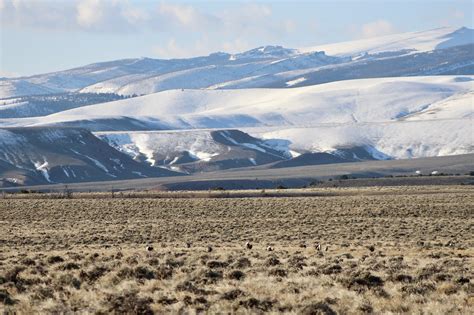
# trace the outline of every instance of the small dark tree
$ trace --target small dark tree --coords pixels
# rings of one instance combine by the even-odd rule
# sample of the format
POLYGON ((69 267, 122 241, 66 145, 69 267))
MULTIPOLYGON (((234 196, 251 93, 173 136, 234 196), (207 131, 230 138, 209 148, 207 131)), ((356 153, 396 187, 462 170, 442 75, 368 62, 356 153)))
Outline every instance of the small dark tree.
POLYGON ((64 186, 63 197, 67 199, 72 199, 73 195, 73 193, 71 189, 69 189, 68 185, 66 185, 64 186))

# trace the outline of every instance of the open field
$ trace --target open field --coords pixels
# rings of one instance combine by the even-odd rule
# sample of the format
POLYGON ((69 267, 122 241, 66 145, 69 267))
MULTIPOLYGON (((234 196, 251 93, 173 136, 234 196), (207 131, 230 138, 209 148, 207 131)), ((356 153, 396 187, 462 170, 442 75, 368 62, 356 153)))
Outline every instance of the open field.
POLYGON ((326 314, 387 313, 470 314, 474 306, 473 260, 474 254, 474 186, 430 186, 289 190, 277 197, 278 191, 257 192, 204 192, 146 193, 130 196, 123 194, 74 194, 71 199, 55 199, 49 195, 8 196, 0 201, 0 309, 20 313, 44 312, 53 313, 70 313, 79 311, 89 313, 260 313, 326 314), (244 248, 247 241, 254 245, 252 249, 244 248), (152 252, 145 249, 146 245, 154 246, 152 252))

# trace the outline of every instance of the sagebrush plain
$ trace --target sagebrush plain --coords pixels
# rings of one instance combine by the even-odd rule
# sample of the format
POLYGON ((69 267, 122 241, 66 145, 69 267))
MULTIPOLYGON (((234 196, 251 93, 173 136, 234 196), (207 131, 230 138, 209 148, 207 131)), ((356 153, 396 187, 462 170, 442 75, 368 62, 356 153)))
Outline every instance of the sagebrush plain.
POLYGON ((473 261, 474 190, 472 186, 417 186, 411 187, 356 188, 285 191, 284 196, 276 197, 279 192, 259 192, 169 193, 132 195, 120 194, 75 194, 62 198, 42 194, 4 195, 0 202, 0 310, 7 313, 143 313, 237 313, 344 314, 377 313, 470 314, 474 306, 473 261), (251 250, 244 245, 250 241, 251 250))

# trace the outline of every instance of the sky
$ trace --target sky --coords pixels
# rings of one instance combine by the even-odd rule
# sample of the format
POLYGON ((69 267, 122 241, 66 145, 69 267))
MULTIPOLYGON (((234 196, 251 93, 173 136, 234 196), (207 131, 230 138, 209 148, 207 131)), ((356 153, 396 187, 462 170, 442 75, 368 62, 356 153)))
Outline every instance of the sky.
POLYGON ((425 30, 448 26, 473 28, 474 0, 400 0, 250 1, 166 1, 136 0, 0 0, 0 77, 15 77, 62 70, 96 62, 119 59, 145 57, 171 59, 205 55, 219 51, 235 53, 266 45, 279 45, 294 48, 380 36, 395 33, 425 30))

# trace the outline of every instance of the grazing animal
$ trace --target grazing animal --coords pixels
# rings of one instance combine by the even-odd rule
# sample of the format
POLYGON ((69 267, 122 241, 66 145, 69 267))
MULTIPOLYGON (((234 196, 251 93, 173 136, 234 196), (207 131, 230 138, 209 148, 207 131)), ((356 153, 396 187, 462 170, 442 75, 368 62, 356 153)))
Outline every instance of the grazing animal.
POLYGON ((321 251, 321 244, 319 243, 317 243, 315 247, 317 251, 321 251))
POLYGON ((268 246, 267 249, 267 251, 273 251, 274 249, 270 246, 268 246))
POLYGON ((246 245, 246 248, 250 250, 250 248, 251 250, 253 246, 250 242, 246 242, 245 247, 246 245))
POLYGON ((325 249, 325 251, 328 251, 329 247, 330 246, 326 246, 325 249))
POLYGON ((153 251, 154 250, 153 246, 148 245, 147 247, 146 245, 146 250, 149 251, 153 251))
POLYGON ((207 247, 207 252, 212 252, 213 250, 214 249, 210 246, 207 247))

